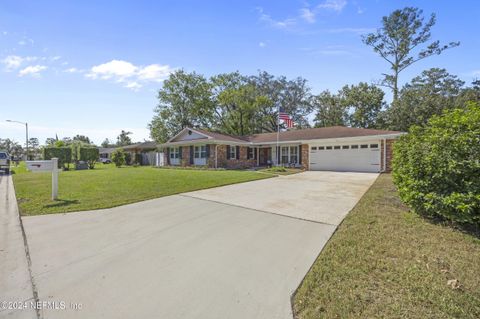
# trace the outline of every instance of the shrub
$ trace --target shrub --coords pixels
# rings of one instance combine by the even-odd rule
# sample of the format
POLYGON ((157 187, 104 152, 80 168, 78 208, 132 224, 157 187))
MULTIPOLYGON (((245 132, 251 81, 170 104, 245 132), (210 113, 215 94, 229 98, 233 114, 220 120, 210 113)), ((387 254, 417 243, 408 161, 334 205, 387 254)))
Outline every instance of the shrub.
POLYGON ((119 166, 125 165, 125 155, 126 153, 120 148, 121 149, 117 149, 112 152, 111 157, 112 162, 117 166, 115 167, 121 167, 119 166))
POLYGON ((81 147, 79 148, 78 149, 78 154, 77 158, 81 161, 84 161, 88 163, 89 169, 94 169, 96 161, 98 160, 99 156, 99 152, 98 148, 94 147, 81 147))
POLYGON ((127 152, 124 152, 125 160, 125 164, 127 165, 131 165, 132 163, 132 157, 131 153, 127 152))
POLYGON ((141 165, 143 157, 142 158, 142 154, 138 153, 135 153, 135 157, 134 164, 141 165))
POLYGON ((271 170, 269 171, 274 172, 285 172, 287 171, 285 167, 281 166, 275 166, 269 169, 271 170))
POLYGON ((53 158, 58 158, 58 168, 62 168, 67 171, 67 164, 71 163, 72 153, 72 151, 70 147, 44 147, 43 150, 43 159, 46 160, 50 160, 53 158))
POLYGON ((447 111, 440 117, 436 116, 431 119, 425 127, 414 127, 394 145, 393 168, 393 178, 402 199, 407 204, 416 212, 422 215, 439 218, 461 224, 469 224, 476 227, 480 226, 480 108, 478 104, 470 103, 465 108, 447 111))

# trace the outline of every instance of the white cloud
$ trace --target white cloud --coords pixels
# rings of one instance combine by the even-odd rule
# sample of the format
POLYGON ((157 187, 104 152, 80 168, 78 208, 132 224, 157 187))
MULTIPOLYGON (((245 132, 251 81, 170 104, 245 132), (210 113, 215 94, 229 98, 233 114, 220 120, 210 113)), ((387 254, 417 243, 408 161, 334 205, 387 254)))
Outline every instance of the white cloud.
POLYGON ((137 67, 130 63, 125 61, 119 60, 112 60, 112 61, 92 67, 90 72, 86 76, 93 79, 101 78, 102 79, 109 79, 114 78, 121 82, 126 78, 133 76, 137 72, 137 67))
POLYGON ((134 91, 137 91, 143 86, 139 83, 134 81, 130 82, 127 82, 125 86, 123 87, 128 88, 134 91))
POLYGON ((259 42, 259 47, 263 48, 267 46, 268 45, 264 42, 259 42))
POLYGON ((127 61, 119 60, 114 60, 92 67, 85 76, 88 78, 95 79, 112 80, 118 83, 122 83, 125 87, 136 91, 142 87, 142 83, 151 82, 162 82, 175 70, 168 65, 152 64, 144 66, 137 66, 127 61))
POLYGON ((40 72, 41 72, 47 69, 47 66, 39 65, 35 65, 33 66, 29 66, 19 71, 18 76, 22 77, 23 76, 32 75, 30 76, 36 77, 40 76, 40 72))
POLYGON ((24 46, 28 44, 32 45, 33 47, 34 43, 34 40, 29 38, 25 38, 21 40, 18 43, 18 45, 24 46))
POLYGON ((307 22, 310 23, 314 23, 316 20, 316 13, 308 8, 304 8, 300 9, 300 14, 303 19, 307 22))
POLYGON ((79 69, 78 69, 74 67, 66 69, 62 72, 69 73, 80 73, 84 71, 79 69))
POLYGON ((172 70, 169 65, 167 65, 151 64, 139 69, 138 74, 139 81, 140 80, 160 82, 161 82, 167 78, 172 71, 172 70))
POLYGON ((321 9, 325 9, 332 10, 337 12, 341 12, 344 8, 346 6, 347 2, 346 0, 327 0, 317 6, 317 8, 321 9))
POLYGON ((4 64, 7 70, 10 70, 18 68, 22 63, 24 59, 22 57, 13 55, 12 55, 5 57, 1 62, 4 64))
POLYGON ((260 7, 256 10, 259 12, 260 16, 259 20, 275 28, 283 29, 287 29, 295 25, 296 23, 296 19, 290 18, 289 18, 282 20, 277 20, 273 19, 269 14, 264 13, 263 8, 260 7))

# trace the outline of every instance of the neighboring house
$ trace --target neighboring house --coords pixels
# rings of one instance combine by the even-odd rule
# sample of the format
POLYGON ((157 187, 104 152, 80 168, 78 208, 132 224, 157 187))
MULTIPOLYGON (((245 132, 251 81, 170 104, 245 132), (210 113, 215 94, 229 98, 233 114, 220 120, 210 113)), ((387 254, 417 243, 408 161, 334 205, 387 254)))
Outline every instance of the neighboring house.
POLYGON ((270 165, 280 165, 301 167, 308 170, 319 170, 376 172, 391 171, 391 165, 392 145, 395 139, 405 133, 394 131, 354 128, 335 126, 334 127, 316 128, 280 132, 277 146, 277 133, 266 133, 247 136, 236 136, 217 133, 199 129, 185 128, 166 143, 160 145, 163 149, 165 156, 164 162, 168 165, 190 166, 195 165, 203 165, 213 168, 237 168, 258 167, 270 165))
POLYGON ((155 142, 147 141, 146 142, 138 143, 126 146, 120 147, 126 152, 131 153, 131 163, 127 164, 132 164, 137 163, 141 165, 155 165, 155 158, 158 146, 155 142))
POLYGON ((111 155, 115 149, 116 148, 107 148, 99 147, 99 158, 102 159, 111 159, 111 155))

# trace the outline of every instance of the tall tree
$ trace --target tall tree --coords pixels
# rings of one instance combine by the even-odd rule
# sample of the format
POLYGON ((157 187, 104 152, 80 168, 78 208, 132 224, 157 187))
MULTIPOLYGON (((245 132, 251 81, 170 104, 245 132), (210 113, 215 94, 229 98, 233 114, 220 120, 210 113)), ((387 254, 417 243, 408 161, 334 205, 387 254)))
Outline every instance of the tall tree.
POLYGON ((102 147, 105 148, 115 147, 115 144, 111 143, 109 139, 107 138, 105 138, 105 139, 101 144, 102 147))
POLYGON ((320 93, 314 100, 314 107, 316 111, 316 115, 314 121, 315 123, 315 127, 324 127, 340 125, 345 126, 347 123, 348 114, 341 94, 333 94, 327 90, 320 93))
POLYGON ((348 125, 352 127, 367 128, 376 128, 380 112, 385 103, 383 100, 384 96, 384 92, 374 85, 370 85, 364 82, 360 82, 358 85, 344 86, 339 94, 341 97, 343 106, 345 107, 348 114, 348 125))
POLYGON ((88 136, 82 135, 77 134, 77 135, 73 137, 74 142, 75 141, 79 141, 83 142, 87 144, 91 144, 91 142, 88 136))
POLYGON ((441 54, 444 50, 458 46, 460 42, 452 42, 442 46, 438 40, 429 43, 431 36, 430 30, 436 24, 436 18, 435 13, 431 15, 428 21, 424 23, 423 11, 417 8, 411 7, 393 11, 389 16, 384 16, 382 20, 382 27, 378 29, 375 33, 368 34, 362 37, 362 41, 367 45, 372 47, 379 56, 390 64, 391 73, 385 73, 382 84, 392 89, 393 93, 393 102, 397 101, 399 91, 398 84, 399 74, 413 63, 431 56, 441 54))
POLYGON ((0 150, 6 150, 9 154, 15 158, 22 158, 24 155, 24 150, 21 145, 17 142, 8 138, 6 139, 1 139, 0 137, 0 150))
POLYGON ((163 142, 183 128, 188 127, 207 127, 212 123, 214 104, 212 100, 211 84, 201 75, 194 72, 188 73, 183 70, 178 70, 170 75, 168 80, 164 82, 163 87, 159 91, 158 97, 159 103, 154 112, 154 117, 149 125, 151 137, 158 142, 163 142))
POLYGON ((423 71, 421 75, 416 77, 402 88, 398 101, 389 110, 389 128, 403 131, 407 131, 412 124, 423 125, 434 115, 441 115, 445 109, 454 109, 457 105, 457 99, 461 93, 464 82, 458 79, 457 76, 449 74, 445 69, 434 68, 423 71))
POLYGON ((29 143, 29 151, 28 158, 31 159, 36 159, 40 152, 39 146, 39 142, 38 138, 32 137, 33 138, 29 138, 28 145, 29 143))
POLYGON ((132 143, 132 141, 129 135, 130 135, 133 133, 128 131, 122 130, 118 137, 117 136, 117 141, 116 146, 120 147, 123 146, 131 145, 132 143))
POLYGON ((257 75, 249 77, 249 82, 255 86, 258 91, 258 95, 268 99, 269 103, 265 103, 263 107, 259 110, 258 117, 261 127, 257 128, 257 132, 275 132, 277 129, 277 124, 278 108, 292 116, 298 128, 309 127, 307 117, 311 112, 313 108, 313 99, 310 88, 307 84, 307 80, 300 77, 290 80, 283 76, 276 77, 264 71, 257 75))

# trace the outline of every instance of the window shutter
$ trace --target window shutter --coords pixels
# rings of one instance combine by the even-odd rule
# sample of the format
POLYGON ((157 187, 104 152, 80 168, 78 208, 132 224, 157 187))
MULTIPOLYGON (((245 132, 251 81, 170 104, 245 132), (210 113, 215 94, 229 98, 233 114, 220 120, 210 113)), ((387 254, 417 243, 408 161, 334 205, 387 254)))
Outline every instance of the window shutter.
POLYGON ((182 159, 183 154, 182 153, 182 146, 180 146, 179 149, 179 159, 182 159))
POLYGON ((247 147, 247 159, 250 159, 250 155, 251 147, 247 147))
POLYGON ((227 152, 226 156, 227 160, 230 159, 230 145, 227 145, 227 149, 226 154, 227 152))
POLYGON ((208 144, 204 147, 206 147, 206 158, 208 159, 210 156, 210 145, 208 144))
POLYGON ((258 157, 258 148, 254 148, 254 159, 257 159, 258 157))
POLYGON ((168 147, 166 148, 167 160, 167 165, 170 165, 170 148, 168 147))
POLYGON ((190 161, 189 161, 192 166, 194 163, 194 147, 192 144, 190 147, 190 161))
POLYGON ((281 148, 279 145, 276 149, 277 165, 280 165, 280 157, 281 159, 280 154, 281 156, 280 152, 281 148))
POLYGON ((240 158, 240 146, 236 146, 236 159, 239 160, 240 158))
POLYGON ((301 164, 302 162, 302 145, 299 145, 298 148, 298 164, 301 164))

